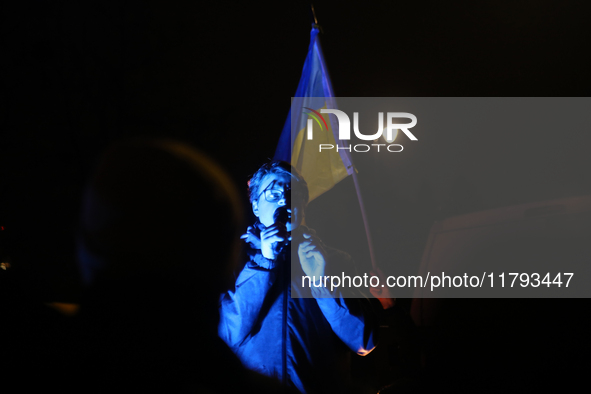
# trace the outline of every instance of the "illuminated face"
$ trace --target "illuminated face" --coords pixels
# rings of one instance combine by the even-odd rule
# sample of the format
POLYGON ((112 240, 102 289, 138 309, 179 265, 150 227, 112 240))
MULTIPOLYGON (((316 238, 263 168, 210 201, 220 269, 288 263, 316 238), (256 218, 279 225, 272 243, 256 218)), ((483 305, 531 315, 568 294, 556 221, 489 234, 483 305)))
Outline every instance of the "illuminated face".
POLYGON ((301 223, 303 212, 300 204, 294 204, 293 210, 291 205, 291 175, 283 173, 267 174, 261 181, 258 198, 252 202, 253 212, 264 226, 269 227, 275 222, 274 216, 277 209, 284 207, 287 211, 290 220, 286 224, 287 231, 292 231, 301 223))

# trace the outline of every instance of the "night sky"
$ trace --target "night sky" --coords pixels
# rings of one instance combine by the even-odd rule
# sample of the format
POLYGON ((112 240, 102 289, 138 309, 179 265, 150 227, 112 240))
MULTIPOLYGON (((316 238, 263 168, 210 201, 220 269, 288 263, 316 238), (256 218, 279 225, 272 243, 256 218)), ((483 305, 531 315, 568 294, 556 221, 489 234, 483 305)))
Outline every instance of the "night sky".
MULTIPOLYGON (((99 154, 107 145, 121 138, 147 135, 183 139, 208 153, 230 172, 245 197, 245 182, 261 163, 272 157, 296 87, 309 44, 310 14, 308 2, 270 6, 236 3, 199 5, 191 2, 172 4, 139 1, 114 4, 95 2, 73 5, 45 3, 3 5, 2 16, 1 141, 2 219, 16 232, 36 233, 17 237, 22 245, 29 236, 54 254, 68 249, 62 245, 75 228, 79 194, 99 154)), ((323 29, 321 40, 337 97, 377 97, 586 96, 591 89, 587 51, 590 38, 585 9, 577 2, 540 1, 498 2, 342 2, 320 1, 315 3, 317 18, 323 29)), ((433 220, 474 210, 591 193, 585 147, 591 139, 579 130, 557 130, 555 135, 537 135, 530 129, 517 136, 452 135, 439 141, 437 160, 433 159, 434 150, 426 147, 398 158, 377 174, 360 173, 361 182, 398 182, 401 202, 422 201, 416 208, 423 236, 433 220), (496 174, 479 173, 474 161, 499 168, 496 174), (512 141, 512 152, 503 151, 506 140, 512 141)), ((407 234, 411 219, 397 218, 397 231, 407 234)), ((424 238, 411 235, 420 250, 424 238)))
MULTIPOLYGON (((136 136, 157 136, 184 140, 209 154, 228 171, 240 189, 246 210, 246 180, 263 162, 272 157, 296 87, 308 48, 311 23, 308 1, 260 5, 252 2, 165 2, 143 1, 116 2, 88 1, 74 4, 58 2, 14 2, 0 6, 1 73, 0 78, 0 219, 8 230, 3 242, 15 259, 30 267, 37 290, 46 299, 75 299, 75 274, 73 251, 80 194, 100 152, 115 140, 136 136)), ((343 97, 585 97, 591 92, 589 49, 591 42, 587 4, 573 1, 450 1, 423 0, 403 2, 377 1, 314 1, 318 21, 323 29, 321 40, 336 95, 343 97)), ((587 130, 556 130, 556 134, 540 136, 528 129, 518 136, 451 135, 440 142, 451 153, 433 158, 433 148, 417 149, 369 175, 359 166, 362 185, 375 188, 375 182, 396 182, 400 192, 388 197, 390 209, 372 211, 374 220, 386 217, 393 221, 391 234, 376 235, 379 256, 401 256, 418 264, 431 223, 449 216, 520 203, 591 194, 590 161, 586 149, 591 141, 587 130), (504 150, 503 140, 515 142, 510 150, 504 150), (498 172, 477 170, 494 164, 498 172)), ((350 180, 346 179, 332 192, 339 204, 311 203, 310 221, 326 239, 340 248, 350 240, 330 239, 330 225, 351 225, 351 238, 364 238, 350 180), (326 217, 314 221, 312 213, 322 211, 326 217)), ((382 206, 381 195, 367 195, 372 206, 382 206)))

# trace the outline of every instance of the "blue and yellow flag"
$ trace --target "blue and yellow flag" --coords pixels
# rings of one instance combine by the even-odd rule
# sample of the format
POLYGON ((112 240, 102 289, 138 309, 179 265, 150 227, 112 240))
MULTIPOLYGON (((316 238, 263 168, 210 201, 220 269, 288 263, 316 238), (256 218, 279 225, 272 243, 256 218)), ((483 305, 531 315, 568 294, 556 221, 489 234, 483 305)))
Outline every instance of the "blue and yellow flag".
POLYGON ((319 144, 327 144, 343 146, 342 142, 338 140, 338 122, 334 115, 320 114, 320 109, 337 109, 332 87, 324 59, 318 35, 319 31, 315 24, 311 32, 310 44, 300 80, 274 156, 274 160, 283 160, 289 162, 302 174, 308 185, 310 197, 310 201, 329 190, 336 184, 354 171, 349 155, 349 151, 344 149, 332 149, 319 152, 319 144), (312 119, 317 126, 314 136, 313 141, 305 138, 308 119, 312 119))

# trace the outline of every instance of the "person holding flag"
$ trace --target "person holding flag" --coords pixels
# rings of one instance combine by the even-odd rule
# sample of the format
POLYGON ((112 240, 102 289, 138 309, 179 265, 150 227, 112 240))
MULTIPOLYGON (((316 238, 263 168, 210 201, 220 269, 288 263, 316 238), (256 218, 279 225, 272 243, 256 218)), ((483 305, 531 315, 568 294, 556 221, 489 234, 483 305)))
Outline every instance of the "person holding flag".
POLYGON ((343 393, 349 392, 353 387, 348 377, 348 354, 352 351, 360 355, 366 355, 374 349, 376 340, 377 320, 368 299, 353 298, 355 289, 342 288, 332 291, 318 283, 318 278, 338 273, 353 275, 354 267, 348 254, 326 246, 304 223, 305 211, 309 196, 306 180, 290 164, 282 161, 273 161, 263 165, 249 181, 249 193, 253 211, 258 220, 242 237, 246 242, 246 264, 238 276, 233 289, 222 295, 220 303, 220 320, 218 334, 230 347, 246 367, 264 375, 277 378, 285 385, 306 393, 329 391, 343 393), (303 277, 311 278, 315 284, 305 287, 303 277))

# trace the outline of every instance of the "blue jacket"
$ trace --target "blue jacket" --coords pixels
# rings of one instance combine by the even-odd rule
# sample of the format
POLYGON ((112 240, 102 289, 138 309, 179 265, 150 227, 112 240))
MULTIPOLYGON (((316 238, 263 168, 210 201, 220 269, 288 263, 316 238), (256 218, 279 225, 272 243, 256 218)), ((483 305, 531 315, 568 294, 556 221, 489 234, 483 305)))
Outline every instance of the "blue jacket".
MULTIPOLYGON (((278 379, 286 385, 305 393, 325 391, 345 392, 348 386, 347 378, 348 358, 351 350, 361 355, 367 355, 375 346, 376 320, 367 299, 351 299, 344 296, 354 296, 351 289, 336 290, 330 298, 320 298, 316 291, 301 285, 303 272, 299 263, 290 267, 290 247, 286 246, 274 261, 264 258, 259 249, 247 248, 247 263, 238 276, 233 290, 227 292, 221 296, 219 334, 247 368, 278 379)), ((322 245, 326 253, 327 275, 333 274, 341 276, 342 272, 354 276, 354 268, 349 254, 322 245)), ((298 242, 294 231, 294 245, 298 242)))

